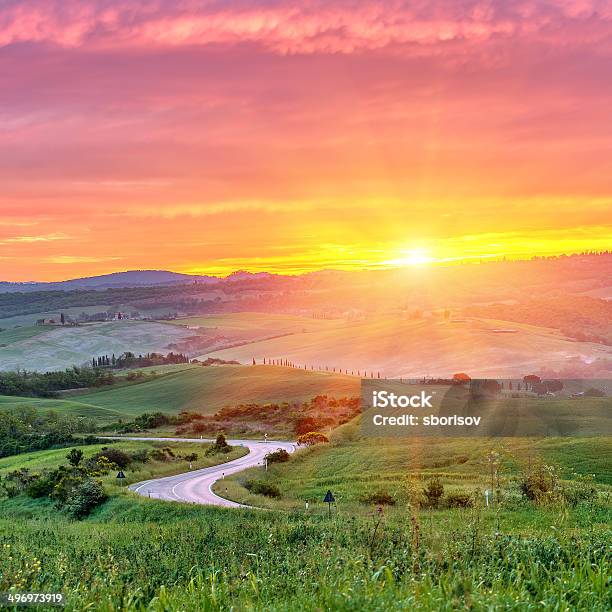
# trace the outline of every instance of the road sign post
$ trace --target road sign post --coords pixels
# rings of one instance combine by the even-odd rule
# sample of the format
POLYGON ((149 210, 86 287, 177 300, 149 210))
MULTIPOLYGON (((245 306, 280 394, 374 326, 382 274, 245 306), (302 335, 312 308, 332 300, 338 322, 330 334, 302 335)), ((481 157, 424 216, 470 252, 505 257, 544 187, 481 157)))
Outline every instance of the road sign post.
POLYGON ((120 470, 117 475, 116 478, 119 479, 120 485, 122 482, 126 477, 123 471, 120 470))
POLYGON ((331 491, 332 490, 328 490, 323 501, 325 502, 323 503, 328 503, 328 515, 331 519, 331 504, 336 501, 335 500, 335 499, 331 491))

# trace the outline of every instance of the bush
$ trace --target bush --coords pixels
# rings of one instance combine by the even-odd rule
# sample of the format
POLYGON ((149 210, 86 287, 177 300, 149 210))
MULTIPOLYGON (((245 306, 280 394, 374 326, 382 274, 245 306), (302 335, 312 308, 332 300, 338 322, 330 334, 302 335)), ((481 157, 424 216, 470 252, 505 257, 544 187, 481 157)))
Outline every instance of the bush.
POLYGON ((305 434, 314 430, 317 426, 317 421, 312 417, 302 417, 296 421, 294 432, 299 436, 305 434))
POLYGON ((213 455, 219 453, 229 453, 233 448, 228 444, 224 435, 222 434, 218 434, 215 443, 208 448, 205 453, 208 456, 213 455))
POLYGON ((119 449, 113 448, 104 448, 92 457, 96 461, 101 457, 105 457, 112 463, 121 469, 125 469, 132 461, 132 457, 127 453, 119 449))
POLYGON ((47 474, 43 474, 31 481, 26 488, 25 493, 32 498, 41 498, 51 495, 57 482, 56 478, 54 473, 49 473, 47 474))
POLYGON ((162 462, 167 462, 172 461, 175 457, 173 450, 169 447, 164 447, 161 449, 155 449, 151 452, 151 456, 154 460, 162 462))
POLYGON ((268 453, 265 457, 269 463, 280 463, 289 461, 290 457, 289 453, 284 449, 278 449, 278 450, 268 453))
POLYGON ((103 503, 107 500, 107 496, 101 484, 92 478, 86 478, 75 485, 70 492, 65 502, 65 508, 67 512, 72 518, 79 519, 83 518, 90 514, 92 510, 103 503))
POLYGON ((592 475, 581 475, 574 472, 571 476, 572 480, 562 483, 561 493, 566 503, 573 507, 577 506, 580 502, 591 501, 597 499, 597 490, 594 483, 594 479, 592 475))
POLYGON ((396 502, 392 495, 386 491, 379 491, 374 493, 366 494, 360 497, 360 500, 362 503, 378 505, 395 505, 396 502))
POLYGON ((312 432, 312 431, 298 437, 297 441, 298 445, 303 445, 310 446, 321 443, 329 443, 329 439, 324 434, 317 432, 312 432))
POLYGON ((149 452, 146 448, 141 450, 135 451, 131 453, 131 458, 133 462, 143 463, 147 463, 149 459, 149 452))
POLYGON ((446 495, 445 501, 448 508, 467 508, 473 506, 473 498, 471 494, 467 492, 461 491, 450 493, 446 495))
POLYGON ((444 492, 444 488, 439 478, 436 477, 430 480, 427 485, 423 490, 426 500, 426 505, 432 508, 437 508, 439 504, 444 492))
POLYGON ((419 508, 424 505, 426 501, 423 492, 420 480, 412 475, 409 475, 406 481, 406 497, 409 505, 415 508, 419 508))
POLYGON ((83 451, 76 448, 72 448, 66 456, 66 458, 72 466, 77 467, 83 459, 83 451))
POLYGON ((280 498, 281 494, 279 488, 275 485, 259 480, 249 480, 244 483, 244 487, 250 492, 254 494, 262 495, 273 498, 280 498))
POLYGON ((546 465, 538 463, 522 476, 519 486, 521 493, 528 499, 537 503, 543 503, 548 500, 550 500, 555 496, 555 492, 558 481, 557 468, 551 465, 546 465))

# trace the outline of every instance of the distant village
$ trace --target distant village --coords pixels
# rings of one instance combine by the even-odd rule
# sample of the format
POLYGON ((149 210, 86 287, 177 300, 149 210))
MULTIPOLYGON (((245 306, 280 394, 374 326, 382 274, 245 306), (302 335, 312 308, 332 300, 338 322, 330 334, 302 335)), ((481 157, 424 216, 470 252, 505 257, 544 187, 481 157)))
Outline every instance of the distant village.
POLYGON ((170 313, 153 317, 149 316, 142 316, 140 312, 136 311, 126 312, 128 311, 108 311, 91 313, 82 312, 76 316, 71 316, 60 312, 59 317, 51 318, 41 318, 36 321, 36 325, 41 326, 77 326, 84 323, 103 322, 126 320, 140 320, 144 321, 161 320, 174 320, 178 317, 178 313, 170 313))

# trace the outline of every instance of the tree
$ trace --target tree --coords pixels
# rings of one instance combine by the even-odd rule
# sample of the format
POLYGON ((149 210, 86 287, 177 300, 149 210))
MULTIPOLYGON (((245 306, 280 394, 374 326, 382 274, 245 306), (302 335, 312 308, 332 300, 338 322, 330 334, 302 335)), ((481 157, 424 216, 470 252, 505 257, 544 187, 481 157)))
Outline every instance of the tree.
POLYGON ((215 443, 217 447, 224 447, 228 446, 226 439, 226 438, 223 433, 219 433, 216 439, 215 443))
POLYGON ((83 451, 76 448, 72 448, 66 456, 71 466, 78 467, 83 458, 83 451))
POLYGON ((280 463, 289 461, 290 457, 289 453, 284 449, 279 449, 269 453, 264 458, 270 463, 280 463))
POLYGON ((523 381, 526 385, 526 389, 540 383, 541 382, 541 378, 539 376, 532 374, 523 377, 523 381))

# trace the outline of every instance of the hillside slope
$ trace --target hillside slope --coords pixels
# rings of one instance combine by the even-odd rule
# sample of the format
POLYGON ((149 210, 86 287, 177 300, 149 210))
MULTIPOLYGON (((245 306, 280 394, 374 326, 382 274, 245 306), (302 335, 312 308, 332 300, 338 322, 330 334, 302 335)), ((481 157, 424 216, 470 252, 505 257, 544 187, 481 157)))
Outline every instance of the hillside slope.
POLYGON ((35 327, 13 329, 0 333, 0 345, 4 334, 12 340, 5 342, 6 346, 0 348, 0 370, 6 371, 20 369, 43 371, 59 370, 76 365, 89 364, 92 357, 103 354, 114 354, 119 355, 128 350, 136 354, 156 351, 167 352, 166 347, 171 343, 193 336, 193 332, 183 328, 162 323, 138 321, 114 321, 74 327, 35 327))
POLYGON ((204 414, 213 414, 223 406, 254 402, 263 404, 308 400, 319 394, 326 394, 338 397, 359 395, 359 381, 352 377, 278 367, 250 366, 221 366, 192 368, 162 375, 152 380, 124 386, 75 395, 68 399, 59 400, 0 396, 0 409, 29 404, 43 410, 53 410, 94 418, 102 423, 114 421, 120 418, 129 419, 144 412, 154 412, 177 413, 183 410, 195 411, 204 414))
POLYGON ((574 360, 583 363, 612 358, 612 347, 585 342, 572 341, 555 330, 518 323, 474 318, 455 322, 436 319, 409 320, 400 318, 388 317, 352 323, 330 329, 272 339, 210 353, 211 356, 245 362, 255 357, 258 362, 264 359, 287 359, 297 364, 325 368, 325 366, 364 372, 379 372, 388 377, 447 376, 463 370, 473 376, 520 376, 545 367, 553 370, 565 368, 574 360), (513 333, 501 333, 495 330, 512 328, 513 333))

